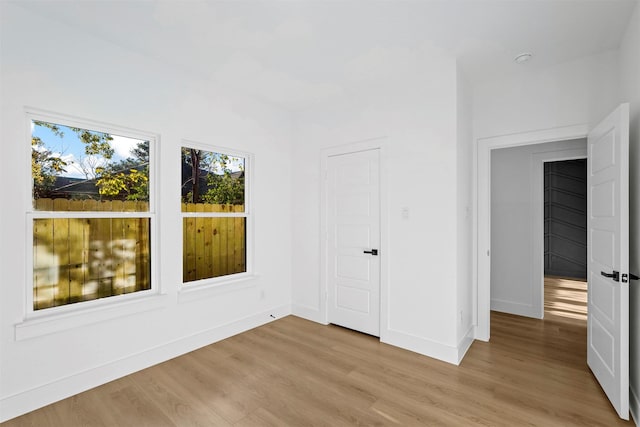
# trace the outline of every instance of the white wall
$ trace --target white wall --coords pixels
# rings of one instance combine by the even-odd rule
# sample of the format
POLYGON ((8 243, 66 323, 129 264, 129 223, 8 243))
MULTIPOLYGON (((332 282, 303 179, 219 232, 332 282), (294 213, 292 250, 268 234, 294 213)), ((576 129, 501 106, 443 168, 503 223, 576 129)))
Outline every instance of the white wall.
POLYGON ((325 321, 322 298, 326 284, 320 283, 320 189, 322 184, 320 170, 321 149, 372 138, 380 138, 383 145, 382 161, 384 235, 380 254, 384 266, 383 294, 387 293, 387 306, 382 308, 381 339, 386 342, 456 363, 458 359, 457 316, 458 196, 456 114, 456 64, 454 59, 428 46, 414 49, 376 48, 346 65, 346 69, 366 60, 368 73, 358 73, 349 87, 343 88, 344 97, 319 108, 298 114, 293 159, 293 243, 296 249, 293 255, 293 313, 319 321, 325 321), (403 219, 401 213, 403 207, 409 208, 409 219, 403 219), (397 62, 410 65, 400 68, 395 67, 397 62))
POLYGON ((473 93, 473 118, 475 139, 582 124, 595 125, 618 105, 619 81, 617 55, 617 51, 611 51, 542 69, 528 68, 526 62, 519 74, 501 77, 475 86, 473 93))
POLYGON ((0 336, 1 360, 0 421, 9 418, 198 347, 258 325, 290 312, 291 292, 291 195, 287 190, 291 181, 290 115, 250 99, 231 95, 220 88, 187 73, 22 10, 19 6, 1 2, 1 141, 4 159, 0 174, 1 223, 0 336), (25 282, 27 241, 25 210, 31 196, 24 191, 29 174, 24 106, 29 106, 152 132, 160 135, 158 222, 160 226, 159 283, 164 296, 158 308, 20 341, 15 340, 15 325, 23 321, 25 296, 31 285, 25 282), (179 215, 179 147, 183 138, 254 153, 255 277, 236 289, 215 293, 206 293, 189 302, 177 302, 181 282, 181 221, 179 215))
POLYGON ((463 73, 458 68, 457 77, 457 204, 457 224, 458 236, 457 245, 458 249, 457 260, 457 322, 458 326, 457 337, 458 347, 462 353, 471 344, 473 333, 472 327, 475 322, 475 305, 472 274, 473 255, 472 234, 473 227, 472 218, 473 141, 471 115, 471 91, 463 73))
POLYGON ((581 139, 493 150, 491 154, 491 309, 518 315, 539 318, 543 317, 543 257, 543 196, 543 161, 558 160, 563 158, 587 155, 586 139, 581 139))
MULTIPOLYGON (((630 102, 630 156, 629 160, 630 170, 630 271, 640 276, 640 59, 638 55, 640 51, 640 5, 637 5, 631 18, 620 48, 620 75, 621 97, 620 102, 630 102)), ((631 282, 630 291, 630 385, 631 389, 630 402, 631 410, 637 425, 640 425, 640 281, 631 282)))

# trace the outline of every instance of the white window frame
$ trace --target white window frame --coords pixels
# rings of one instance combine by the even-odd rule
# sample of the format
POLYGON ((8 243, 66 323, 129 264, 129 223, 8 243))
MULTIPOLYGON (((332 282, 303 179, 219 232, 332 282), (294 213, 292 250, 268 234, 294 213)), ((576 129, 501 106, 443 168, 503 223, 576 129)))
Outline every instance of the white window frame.
MULTIPOLYGON (((245 272, 237 273, 216 277, 184 282, 182 278, 184 277, 183 264, 181 264, 181 276, 180 302, 189 301, 200 296, 201 292, 205 292, 214 294, 228 290, 242 289, 253 285, 249 283, 239 284, 255 277, 253 269, 253 250, 254 246, 253 231, 253 216, 251 203, 253 166, 253 154, 248 152, 240 151, 231 148, 211 145, 188 140, 182 140, 179 149, 190 148, 227 155, 231 157, 240 157, 245 159, 244 198, 245 196, 244 212, 185 212, 179 207, 180 214, 181 244, 181 255, 184 256, 183 237, 183 222, 185 218, 194 217, 245 217, 245 272)), ((177 158, 181 162, 181 157, 177 158)))
POLYGON ((77 117, 31 108, 25 108, 26 137, 25 142, 25 188, 26 234, 26 277, 24 293, 24 320, 16 325, 16 339, 24 339, 108 319, 161 307, 165 305, 164 298, 160 291, 158 276, 158 242, 156 202, 157 185, 156 169, 159 135, 152 133, 77 117), (59 306, 34 310, 33 303, 33 264, 33 221, 42 218, 150 218, 150 270, 151 278, 150 289, 59 306), (31 166, 31 153, 32 121, 40 121, 139 139, 149 141, 149 210, 145 212, 49 211, 36 211, 33 205, 33 182, 31 166))

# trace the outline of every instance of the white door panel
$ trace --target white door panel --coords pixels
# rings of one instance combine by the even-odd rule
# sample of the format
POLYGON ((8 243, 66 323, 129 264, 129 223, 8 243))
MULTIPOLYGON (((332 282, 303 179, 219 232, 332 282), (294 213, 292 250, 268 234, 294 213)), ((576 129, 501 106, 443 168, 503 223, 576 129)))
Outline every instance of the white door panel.
POLYGON ((379 256, 364 252, 379 248, 380 239, 379 172, 379 149, 359 152, 329 157, 327 164, 327 239, 328 318, 330 322, 379 337, 380 285, 380 267, 379 256))
POLYGON ((629 317, 628 248, 629 244, 628 155, 629 104, 623 104, 590 132, 588 138, 588 298, 588 338, 587 361, 589 366, 621 418, 629 419, 629 317))

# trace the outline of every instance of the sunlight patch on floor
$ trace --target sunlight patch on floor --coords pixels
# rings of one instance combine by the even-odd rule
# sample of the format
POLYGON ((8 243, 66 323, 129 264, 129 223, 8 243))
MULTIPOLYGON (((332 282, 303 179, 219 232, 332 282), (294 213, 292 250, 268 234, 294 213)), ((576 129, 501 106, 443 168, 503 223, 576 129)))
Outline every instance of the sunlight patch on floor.
POLYGON ((545 284, 544 292, 545 308, 545 316, 549 315, 578 320, 587 320, 587 282, 577 280, 548 276, 544 278, 545 284))

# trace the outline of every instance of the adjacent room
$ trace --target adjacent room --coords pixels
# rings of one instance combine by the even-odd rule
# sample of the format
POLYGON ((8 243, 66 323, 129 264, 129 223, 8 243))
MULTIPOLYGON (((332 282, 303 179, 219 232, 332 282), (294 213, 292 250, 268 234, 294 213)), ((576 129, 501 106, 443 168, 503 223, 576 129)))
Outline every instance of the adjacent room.
POLYGON ((6 426, 145 425, 154 426, 345 425, 638 425, 640 418, 640 120, 640 7, 638 0, 428 0, 364 1, 0 0, 0 138, 6 161, 0 169, 0 420, 6 426))

